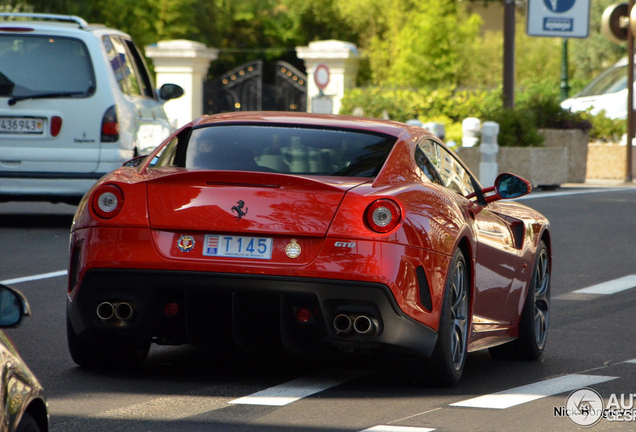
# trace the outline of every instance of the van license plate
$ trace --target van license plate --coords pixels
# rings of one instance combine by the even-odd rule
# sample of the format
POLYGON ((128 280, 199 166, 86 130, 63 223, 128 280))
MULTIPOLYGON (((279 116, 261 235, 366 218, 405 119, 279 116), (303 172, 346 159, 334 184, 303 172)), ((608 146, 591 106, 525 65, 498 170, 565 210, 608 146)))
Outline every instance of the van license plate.
POLYGON ((0 117, 0 133, 21 134, 42 134, 44 130, 44 118, 18 117, 0 117))

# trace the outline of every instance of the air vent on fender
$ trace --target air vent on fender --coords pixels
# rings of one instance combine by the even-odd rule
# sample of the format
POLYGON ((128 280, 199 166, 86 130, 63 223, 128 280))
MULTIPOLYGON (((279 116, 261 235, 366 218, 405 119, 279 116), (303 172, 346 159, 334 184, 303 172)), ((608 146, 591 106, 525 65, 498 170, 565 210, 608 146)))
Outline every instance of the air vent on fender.
POLYGON ((416 269, 416 275, 419 289, 420 297, 420 302, 428 311, 432 311, 432 301, 431 294, 429 286, 425 272, 422 266, 418 266, 416 269))

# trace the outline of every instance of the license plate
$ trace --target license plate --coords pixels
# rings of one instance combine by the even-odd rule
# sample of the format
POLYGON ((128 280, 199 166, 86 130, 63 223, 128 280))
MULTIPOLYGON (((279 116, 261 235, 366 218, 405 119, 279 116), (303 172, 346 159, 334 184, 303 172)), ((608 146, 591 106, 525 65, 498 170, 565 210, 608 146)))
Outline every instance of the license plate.
POLYGON ((203 255, 207 256, 226 257, 233 257, 270 260, 272 255, 272 238, 253 237, 224 235, 206 235, 203 250, 203 255))
POLYGON ((44 118, 16 117, 0 117, 0 133, 23 134, 42 134, 44 129, 44 118))

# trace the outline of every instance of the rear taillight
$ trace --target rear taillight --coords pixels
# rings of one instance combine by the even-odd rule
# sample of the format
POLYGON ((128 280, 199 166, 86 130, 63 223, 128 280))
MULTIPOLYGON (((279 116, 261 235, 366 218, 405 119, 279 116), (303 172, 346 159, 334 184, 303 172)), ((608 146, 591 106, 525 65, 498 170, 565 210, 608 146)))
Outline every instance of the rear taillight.
POLYGON ((91 207, 94 213, 100 217, 106 219, 114 218, 120 211, 124 202, 124 196, 122 190, 117 186, 113 184, 107 184, 97 188, 93 193, 91 200, 91 207))
POLYGON ((365 219, 369 227, 374 231, 381 233, 387 233, 394 229, 401 222, 401 210, 397 203, 389 199, 379 199, 370 204, 365 213, 365 219))
POLYGON ((107 109, 104 115, 102 120, 101 139, 102 142, 115 142, 119 140, 119 127, 118 123, 116 110, 115 106, 111 106, 111 107, 107 109))
POLYGON ((62 125, 62 121, 61 117, 57 116, 53 116, 51 119, 50 124, 50 132, 51 136, 55 137, 59 135, 62 125))

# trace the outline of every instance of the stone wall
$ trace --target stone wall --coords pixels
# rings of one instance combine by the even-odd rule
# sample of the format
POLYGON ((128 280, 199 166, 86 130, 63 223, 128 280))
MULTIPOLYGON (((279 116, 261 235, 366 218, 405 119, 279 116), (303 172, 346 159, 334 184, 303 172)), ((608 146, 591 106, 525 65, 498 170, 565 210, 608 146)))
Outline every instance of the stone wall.
MULTIPOLYGON (((497 159, 499 173, 509 172, 520 176, 531 182, 533 187, 546 186, 557 186, 568 182, 568 148, 527 147, 500 147, 497 159)), ((479 176, 479 166, 480 158, 479 147, 462 147, 457 149, 457 154, 477 177, 479 176)), ((493 185, 481 185, 487 187, 493 185)))
POLYGON ((587 175, 588 148, 589 138, 589 131, 578 129, 542 129, 538 132, 545 137, 544 146, 551 148, 567 148, 568 152, 567 182, 574 183, 581 183, 585 182, 587 175))
MULTIPOLYGON (((626 176, 626 170, 627 150, 626 145, 622 145, 614 143, 589 143, 588 147, 587 168, 587 180, 623 180, 626 176)), ((632 167, 636 167, 636 149, 632 150, 632 167)))

